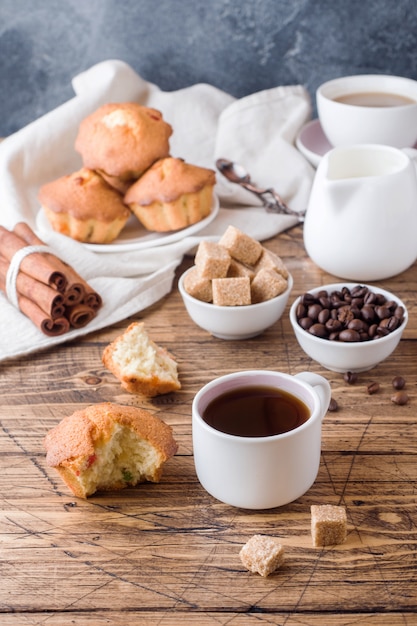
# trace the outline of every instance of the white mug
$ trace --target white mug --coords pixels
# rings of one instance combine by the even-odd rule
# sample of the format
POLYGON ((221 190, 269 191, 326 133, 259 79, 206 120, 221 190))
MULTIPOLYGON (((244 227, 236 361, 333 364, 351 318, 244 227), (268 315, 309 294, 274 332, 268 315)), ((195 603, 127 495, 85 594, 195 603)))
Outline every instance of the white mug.
POLYGON ((338 277, 354 281, 372 282, 392 277, 409 268, 417 258, 417 178, 415 162, 417 151, 410 148, 402 150, 385 145, 367 144, 334 148, 324 155, 317 169, 310 195, 303 229, 305 249, 310 258, 322 269, 338 277))
POLYGON ((333 147, 355 144, 372 143, 389 145, 400 148, 413 147, 417 140, 417 81, 403 77, 387 75, 357 75, 337 78, 323 83, 316 91, 317 112, 323 132, 333 147), (367 106, 357 103, 367 101, 367 106), (397 100, 401 104, 392 104, 397 100), (385 105, 391 101, 391 106, 385 105))
POLYGON ((195 468, 199 481, 209 494, 229 505, 249 509, 267 509, 282 506, 299 498, 311 487, 317 477, 320 461, 322 420, 327 411, 331 397, 330 385, 326 379, 314 373, 303 372, 294 376, 274 371, 254 370, 233 373, 216 379, 204 386, 195 396, 192 407, 192 432, 195 468), (305 422, 288 432, 267 436, 241 436, 224 432, 208 424, 203 418, 208 405, 221 395, 231 390, 248 388, 262 386, 283 390, 302 401, 307 407, 309 416, 305 422))

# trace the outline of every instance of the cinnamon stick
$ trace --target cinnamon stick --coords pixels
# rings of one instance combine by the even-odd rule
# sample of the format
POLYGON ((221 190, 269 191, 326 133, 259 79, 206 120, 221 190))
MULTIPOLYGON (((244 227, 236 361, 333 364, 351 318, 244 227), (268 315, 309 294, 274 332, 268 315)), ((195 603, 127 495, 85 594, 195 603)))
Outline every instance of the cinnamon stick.
POLYGON ((87 286, 85 295, 83 299, 83 303, 90 307, 96 312, 102 305, 102 300, 101 296, 88 285, 87 286))
MULTIPOLYGON (((67 285, 67 280, 63 272, 57 270, 56 265, 49 259, 50 255, 36 252, 28 256, 23 259, 20 266, 22 271, 33 278, 39 281, 56 288, 58 291, 63 292, 67 285)), ((0 254, 10 262, 15 254, 21 249, 27 246, 27 243, 16 234, 8 230, 0 225, 0 254)))
POLYGON ((66 317, 68 318, 70 325, 74 328, 79 328, 83 327, 89 323, 95 316, 95 311, 90 307, 84 304, 78 304, 74 306, 67 308, 66 313, 66 317))
POLYGON ((19 296, 18 299, 20 310, 45 334, 49 336, 57 336, 65 333, 70 330, 70 325, 69 320, 65 317, 61 317, 54 319, 45 315, 44 311, 38 307, 36 303, 23 296, 19 296))
MULTIPOLYGON (((16 279, 16 289, 19 294, 26 297, 35 302, 43 310, 45 314, 49 316, 53 319, 59 318, 65 314, 65 307, 63 294, 29 276, 23 272, 19 272, 16 279)), ((3 284, 5 284, 8 269, 10 265, 7 260, 0 256, 0 274, 3 284)))
MULTIPOLYGON (((43 333, 49 336, 57 336, 62 334, 68 332, 70 328, 70 324, 68 319, 62 316, 54 319, 46 314, 35 302, 23 295, 18 295, 18 300, 19 308, 23 314, 27 316, 43 333)), ((5 291, 5 283, 3 277, 0 275, 0 290, 5 291)))

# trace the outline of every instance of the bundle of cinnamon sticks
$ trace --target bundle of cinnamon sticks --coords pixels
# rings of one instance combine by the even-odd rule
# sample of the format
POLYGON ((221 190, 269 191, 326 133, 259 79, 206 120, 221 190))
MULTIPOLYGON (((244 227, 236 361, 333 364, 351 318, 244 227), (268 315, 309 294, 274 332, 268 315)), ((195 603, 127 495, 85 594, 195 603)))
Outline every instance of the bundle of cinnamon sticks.
MULTIPOLYGON (((17 307, 47 336, 56 336, 87 325, 96 315, 102 304, 101 296, 91 288, 86 281, 77 274, 73 268, 50 252, 46 251, 34 251, 22 258, 15 277, 14 290, 17 307)), ((11 232, 0 225, 0 290, 7 294, 10 266, 16 254, 29 246, 45 246, 28 225, 23 222, 17 224, 11 232)))

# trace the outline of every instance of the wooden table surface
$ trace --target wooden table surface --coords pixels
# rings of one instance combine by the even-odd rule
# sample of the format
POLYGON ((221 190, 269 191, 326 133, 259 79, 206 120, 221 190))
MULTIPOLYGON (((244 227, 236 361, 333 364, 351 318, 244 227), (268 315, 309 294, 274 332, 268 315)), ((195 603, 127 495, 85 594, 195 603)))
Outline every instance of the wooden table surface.
MULTIPOLYGON (((401 296, 409 308, 410 320, 396 353, 378 367, 359 376, 355 385, 348 385, 341 374, 329 372, 303 354, 291 330, 287 311, 281 321, 260 336, 243 342, 229 342, 214 338, 190 322, 176 288, 154 307, 105 330, 39 354, 0 365, 0 487, 1 501, 0 536, 0 625, 88 626, 146 624, 173 626, 192 623, 201 626, 267 624, 297 626, 373 625, 385 626, 417 624, 417 387, 417 322, 415 294, 417 266, 401 275, 379 284, 401 296), (301 498, 289 505, 266 511, 248 511, 221 504, 205 492, 195 476, 191 440, 191 402, 198 389, 213 378, 234 371, 255 368, 279 370, 293 374, 307 369, 326 376, 339 409, 324 418, 321 465, 315 485, 301 498), (147 408, 172 425, 179 447, 177 455, 167 463, 161 482, 120 492, 94 496, 85 501, 75 498, 45 461, 43 439, 47 431, 72 411, 103 400, 147 408), (135 319, 144 320, 149 334, 159 344, 169 349, 178 361, 182 390, 176 393, 149 400, 123 392, 118 381, 101 365, 101 351, 135 319), (241 546, 256 532, 280 537, 287 559, 283 568, 267 578, 245 571, 238 556, 241 546), (310 504, 345 504, 348 518, 348 536, 344 545, 314 549, 310 532, 310 504), (396 374, 406 378, 409 404, 402 406, 392 404, 392 379, 396 374), (369 396, 366 386, 374 380, 381 384, 379 393, 369 396)), ((321 271, 305 255, 300 226, 264 243, 283 257, 294 277, 294 290, 289 304, 306 289, 335 280, 321 271)), ((187 257, 177 275, 193 262, 187 257)))

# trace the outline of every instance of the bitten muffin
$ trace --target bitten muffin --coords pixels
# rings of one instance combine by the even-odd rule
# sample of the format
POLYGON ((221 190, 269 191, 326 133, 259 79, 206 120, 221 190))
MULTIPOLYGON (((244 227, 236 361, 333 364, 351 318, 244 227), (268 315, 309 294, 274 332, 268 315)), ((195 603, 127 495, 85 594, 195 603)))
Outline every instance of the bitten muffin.
POLYGON ((155 343, 148 335, 143 322, 133 322, 126 331, 105 348, 102 357, 103 364, 119 379, 123 388, 130 393, 141 394, 150 397, 175 391, 181 388, 177 370, 177 363, 169 352, 155 343))
POLYGON ((75 148, 81 155, 83 163, 86 167, 99 171, 107 181, 123 193, 147 169, 158 159, 168 156, 170 151, 169 139, 173 131, 172 126, 164 120, 161 112, 155 109, 143 106, 133 102, 111 103, 103 105, 81 122, 75 144, 75 148))
POLYGON ((177 444, 174 440, 171 427, 149 412, 143 409, 108 403, 102 403, 79 410, 66 417, 54 428, 47 433, 44 443, 47 453, 46 459, 48 466, 53 467, 76 496, 86 498, 97 491, 119 490, 145 481, 159 482, 165 462, 177 452, 177 444))
POLYGON ((129 208, 124 204, 122 194, 115 190, 97 173, 87 168, 82 168, 77 171, 57 179, 42 186, 39 191, 38 197, 46 217, 54 230, 81 242, 104 244, 109 243, 116 239, 131 215, 129 208))
POLYGON ((186 163, 181 158, 167 157, 156 162, 129 188, 125 196, 125 202, 147 230, 159 232, 175 231, 199 222, 210 214, 213 197, 213 189, 216 181, 215 174, 213 170, 186 163))

